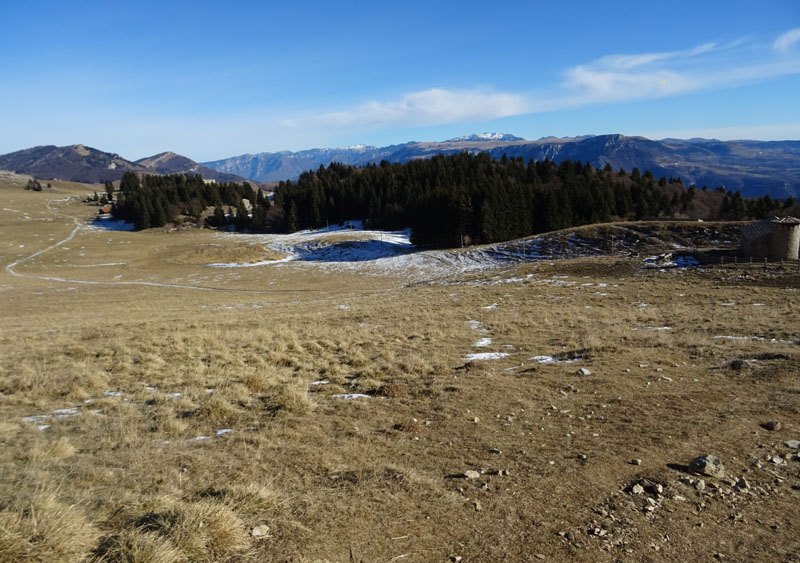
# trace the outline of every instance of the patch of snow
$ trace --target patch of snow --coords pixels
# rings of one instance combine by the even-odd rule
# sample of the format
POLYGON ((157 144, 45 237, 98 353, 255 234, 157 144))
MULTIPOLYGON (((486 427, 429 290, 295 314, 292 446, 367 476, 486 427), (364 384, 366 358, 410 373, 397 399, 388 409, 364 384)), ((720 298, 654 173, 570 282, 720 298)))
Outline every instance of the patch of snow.
POLYGON ((490 310, 495 309, 498 305, 498 303, 494 303, 492 304, 487 306, 481 307, 486 310, 490 310))
POLYGON ((34 416, 25 417, 24 416, 22 420, 26 422, 35 423, 41 422, 51 417, 50 415, 32 415, 34 416))
POLYGON ((215 436, 221 436, 228 433, 232 432, 232 430, 230 429, 221 429, 216 431, 215 436))
POLYGON ((350 306, 346 305, 341 305, 337 306, 337 309, 345 310, 349 310, 350 308, 350 306))
POLYGON ((310 385, 317 386, 322 385, 326 385, 330 383, 328 380, 317 380, 319 381, 314 381, 310 383, 310 385))
POLYGON ((718 339, 741 340, 747 340, 767 342, 775 343, 788 344, 796 344, 800 343, 800 341, 796 341, 783 339, 769 338, 757 336, 734 336, 722 335, 720 336, 715 336, 712 338, 718 339))
POLYGON ((116 397, 121 396, 125 393, 122 391, 114 391, 108 390, 103 392, 103 395, 107 396, 116 397))
POLYGON ((468 354, 464 359, 464 361, 491 360, 496 359, 500 359, 506 357, 510 355, 509 353, 497 352, 491 352, 489 353, 478 353, 468 354))
POLYGON ((668 268, 682 268, 698 266, 699 262, 697 259, 691 256, 681 256, 675 257, 670 260, 659 260, 659 257, 653 256, 644 259, 644 261, 646 266, 650 268, 659 268, 663 269, 668 268))
POLYGON ((492 344, 492 339, 490 338, 482 338, 474 343, 472 347, 487 347, 492 344))
POLYGON ((369 395, 357 393, 351 393, 349 394, 340 394, 332 395, 332 397, 337 398, 341 398, 347 400, 362 398, 374 398, 369 395))
POLYGON ((86 227, 89 230, 118 231, 125 231, 127 232, 135 230, 135 225, 121 220, 115 220, 110 216, 96 217, 92 222, 87 224, 86 227))
POLYGON ((540 356, 535 356, 527 359, 530 361, 536 361, 539 363, 547 364, 558 363, 571 363, 583 361, 583 357, 579 357, 568 359, 558 359, 554 356, 550 355, 544 355, 540 356))

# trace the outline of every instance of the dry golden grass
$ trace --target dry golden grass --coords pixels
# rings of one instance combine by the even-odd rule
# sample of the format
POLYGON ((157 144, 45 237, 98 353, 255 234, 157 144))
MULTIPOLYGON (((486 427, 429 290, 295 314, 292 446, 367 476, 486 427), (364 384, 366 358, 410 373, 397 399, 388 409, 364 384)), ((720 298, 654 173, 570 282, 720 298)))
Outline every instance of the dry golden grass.
MULTIPOLYGON (((14 268, 15 273, 71 279, 67 282, 0 274, 0 560, 172 562, 195 561, 350 561, 448 561, 527 561, 539 554, 552 561, 687 560, 699 554, 754 561, 791 560, 798 557, 798 461, 775 466, 765 456, 789 452, 781 444, 800 433, 798 366, 798 265, 736 266, 695 271, 648 271, 633 261, 608 258, 530 264, 409 288, 400 274, 381 277, 319 271, 304 265, 212 272, 202 267, 211 244, 227 244, 222 256, 249 256, 254 249, 206 231, 123 233, 80 230, 75 239, 14 268), (706 451, 721 456, 731 476, 746 476, 754 493, 737 493, 722 480, 703 493, 681 484, 679 466, 706 451), (621 492, 635 479, 657 480, 666 490, 654 512, 644 510, 644 499, 621 492), (118 281, 194 284, 222 291, 114 284, 118 281), (466 361, 474 352, 505 352, 509 356, 492 361, 466 361), (583 362, 546 364, 529 359, 544 354, 583 362), (784 426, 771 434, 758 425, 772 418, 784 426), (475 481, 457 477, 468 470, 485 471, 475 481), (727 362, 757 359, 738 371, 727 362), (351 392, 370 396, 351 400, 333 396, 351 392), (596 526, 608 531, 604 538, 586 534, 596 526), (270 531, 263 537, 251 535, 261 525, 270 531), (591 369, 592 376, 576 376, 578 367, 591 369), (484 347, 473 346, 481 338, 493 339, 484 347)), ((53 192, 29 193, 16 186, 0 185, 2 206, 19 212, 0 212, 0 262, 3 267, 65 238, 90 209, 76 202, 43 203, 92 189, 57 183, 53 192)))

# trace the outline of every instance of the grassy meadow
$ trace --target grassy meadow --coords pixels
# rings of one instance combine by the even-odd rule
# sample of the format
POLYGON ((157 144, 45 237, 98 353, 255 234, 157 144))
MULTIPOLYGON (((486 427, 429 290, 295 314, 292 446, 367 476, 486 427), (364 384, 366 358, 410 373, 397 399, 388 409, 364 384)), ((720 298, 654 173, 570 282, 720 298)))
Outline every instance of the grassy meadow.
POLYGON ((573 561, 800 560, 800 460, 786 440, 800 440, 800 309, 798 264, 741 264, 685 269, 645 269, 640 259, 617 256, 534 262, 411 284, 400 268, 379 276, 290 262, 249 268, 208 268, 206 264, 280 259, 282 255, 248 239, 202 230, 127 232, 89 228, 97 209, 80 201, 95 187, 60 182, 40 193, 23 190, 25 179, 6 175, 0 181, 0 561, 190 562, 416 562, 573 561), (685 468, 695 455, 716 454, 725 464, 726 478, 691 476, 685 468), (497 353, 497 359, 468 359, 476 353, 497 353), (760 426, 768 420, 781 422, 772 432, 760 426))

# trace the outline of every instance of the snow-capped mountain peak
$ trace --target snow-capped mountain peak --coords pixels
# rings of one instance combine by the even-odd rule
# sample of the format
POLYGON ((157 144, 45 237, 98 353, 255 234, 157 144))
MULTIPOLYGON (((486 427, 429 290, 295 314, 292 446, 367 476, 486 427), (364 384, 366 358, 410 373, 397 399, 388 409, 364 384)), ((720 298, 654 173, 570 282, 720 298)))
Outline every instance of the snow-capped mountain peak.
POLYGON ((487 132, 480 134, 474 134, 467 136, 458 137, 446 140, 445 142, 455 142, 478 141, 524 141, 525 139, 509 134, 497 132, 487 132))

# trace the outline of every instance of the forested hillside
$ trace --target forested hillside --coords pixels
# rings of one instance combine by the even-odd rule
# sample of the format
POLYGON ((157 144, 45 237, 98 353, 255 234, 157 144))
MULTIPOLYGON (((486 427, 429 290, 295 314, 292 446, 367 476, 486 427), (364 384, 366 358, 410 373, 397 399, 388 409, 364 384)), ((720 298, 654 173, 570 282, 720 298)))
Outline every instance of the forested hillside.
MULTIPOLYGON (((240 220, 239 229, 249 228, 255 221, 256 217, 250 217, 244 200, 250 201, 255 216, 257 206, 265 211, 269 203, 260 190, 256 191, 246 182, 240 183, 206 183, 200 175, 175 174, 162 176, 144 175, 140 178, 136 173, 128 172, 123 175, 112 213, 115 218, 133 223, 137 229, 160 227, 182 218, 200 222, 209 207, 215 207, 215 215, 207 220, 208 226, 225 227, 226 217, 222 209, 225 205, 237 209, 240 220)), ((259 228, 265 228, 265 221, 261 221, 259 228)), ((107 190, 113 193, 113 188, 107 184, 107 190)))
MULTIPOLYGON (((497 160, 486 154, 463 153, 417 160, 403 164, 391 164, 386 161, 361 168, 335 163, 301 175, 296 182, 280 182, 272 203, 247 183, 207 184, 198 176, 176 175, 139 177, 132 172, 123 177, 114 216, 136 223, 137 228, 161 226, 180 218, 200 221, 204 216, 207 226, 257 232, 287 232, 341 223, 347 220, 361 220, 368 228, 393 230, 410 227, 415 244, 442 247, 496 242, 564 228, 618 219, 625 220, 689 217, 700 192, 698 205, 709 205, 706 192, 683 186, 679 178, 655 178, 649 172, 595 169, 590 164, 567 160, 557 164, 547 159, 537 162, 505 157, 497 160), (215 207, 210 217, 205 209, 215 207)), ((715 219, 759 218, 793 204, 793 200, 774 200, 768 197, 746 200, 739 192, 717 191, 715 219)))
MULTIPOLYGON (((690 212, 697 190, 693 187, 684 187, 679 178, 655 178, 649 173, 613 171, 609 165, 599 171, 587 163, 566 160, 557 165, 548 159, 536 162, 504 157, 497 160, 486 154, 461 153, 398 164, 383 163, 359 168, 335 164, 301 175, 297 182, 280 183, 275 193, 276 221, 272 228, 285 231, 318 227, 351 219, 361 219, 371 228, 388 229, 411 227, 413 242, 426 246, 449 246, 490 243, 563 228, 618 219, 669 218, 690 212)), ((745 200, 739 193, 730 193, 723 202, 721 218, 741 219, 747 216, 760 217, 779 207, 781 203, 771 199, 745 200)))

